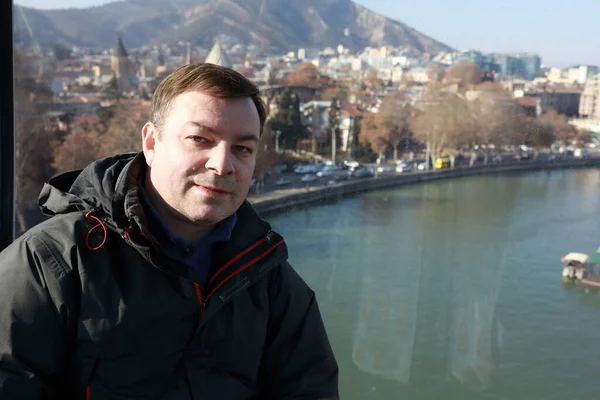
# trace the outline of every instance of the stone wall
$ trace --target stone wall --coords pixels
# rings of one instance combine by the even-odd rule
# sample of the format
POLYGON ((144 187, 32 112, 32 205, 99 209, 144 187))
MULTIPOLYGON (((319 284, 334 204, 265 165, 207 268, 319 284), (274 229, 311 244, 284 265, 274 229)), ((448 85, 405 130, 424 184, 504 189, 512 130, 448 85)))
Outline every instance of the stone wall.
POLYGON ((516 162, 508 164, 496 164, 487 166, 468 168, 447 169, 428 172, 422 172, 384 176, 373 178, 358 179, 344 182, 336 186, 311 188, 307 190, 301 189, 293 193, 283 194, 279 197, 264 199, 249 199, 258 212, 263 216, 277 212, 288 211, 308 205, 316 203, 337 201, 349 196, 371 191, 428 181, 461 177, 512 172, 595 167, 600 167, 600 158, 592 158, 594 159, 530 162, 532 161, 516 162))

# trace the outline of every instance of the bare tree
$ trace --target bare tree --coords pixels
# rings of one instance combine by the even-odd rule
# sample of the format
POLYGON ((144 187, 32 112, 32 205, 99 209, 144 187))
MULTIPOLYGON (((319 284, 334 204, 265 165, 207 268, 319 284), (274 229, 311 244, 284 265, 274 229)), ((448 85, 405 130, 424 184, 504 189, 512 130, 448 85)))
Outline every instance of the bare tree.
POLYGON ((425 94, 420 102, 416 104, 416 109, 410 121, 412 131, 416 139, 426 144, 426 156, 428 164, 430 158, 435 161, 444 151, 450 155, 452 166, 454 166, 455 156, 460 146, 467 141, 470 130, 469 109, 465 99, 455 94, 445 92, 435 89, 430 89, 425 94))
POLYGON ((57 171, 61 173, 73 170, 83 169, 86 166, 98 158, 98 151, 101 141, 101 135, 102 127, 99 118, 87 115, 74 118, 69 134, 63 139, 56 139, 53 144, 53 166, 57 171))
POLYGON ((117 102, 112 107, 107 117, 99 117, 87 115, 78 116, 74 119, 70 133, 63 140, 56 140, 53 145, 54 150, 53 154, 54 158, 53 166, 60 171, 66 171, 83 168, 88 164, 97 159, 121 153, 141 151, 141 128, 147 120, 148 116, 143 113, 138 113, 125 103, 117 102))
POLYGON ((369 71, 368 71, 363 81, 365 87, 374 90, 380 89, 384 87, 384 83, 378 77, 378 71, 376 70, 371 70, 369 71))
POLYGON ((360 137, 363 144, 368 144, 374 152, 381 156, 390 147, 392 148, 394 160, 398 160, 398 149, 402 142, 407 140, 411 137, 409 122, 412 111, 412 108, 408 100, 402 92, 395 92, 385 96, 378 112, 367 116, 363 121, 361 125, 360 137))
POLYGON ((54 135, 45 122, 43 112, 42 102, 52 101, 52 93, 45 83, 44 74, 44 59, 29 58, 16 51, 15 56, 15 154, 16 194, 15 205, 16 216, 19 232, 23 233, 31 225, 25 214, 35 202, 44 182, 50 178, 53 172, 51 165, 52 154, 48 151, 54 135))
MULTIPOLYGON (((484 153, 484 164, 489 163, 490 147, 514 143, 514 138, 517 131, 515 127, 520 121, 521 112, 518 106, 506 91, 500 91, 492 90, 483 92, 477 99, 472 101, 471 107, 476 127, 473 142, 482 148, 484 153)), ((476 157, 473 151, 471 159, 472 166, 476 157)))
POLYGON ((324 90, 320 96, 322 100, 326 101, 330 101, 336 99, 343 103, 347 102, 349 97, 349 93, 346 87, 339 85, 329 87, 324 90))
POLYGON ((568 123, 568 118, 564 115, 560 114, 551 108, 539 118, 539 123, 544 125, 553 130, 557 139, 561 141, 565 145, 573 144, 572 143, 578 135, 578 131, 576 127, 568 123))
POLYGON ((373 152, 378 154, 380 158, 388 148, 389 142, 386 136, 379 128, 377 113, 371 113, 362 120, 359 136, 359 143, 370 146, 373 152))
POLYGON ((553 144, 556 139, 555 132, 552 126, 550 126, 532 117, 522 116, 520 119, 519 128, 520 126, 522 140, 524 144, 534 149, 534 159, 537 159, 540 150, 547 149, 553 144))
POLYGON ((331 85, 331 79, 319 72, 316 66, 311 63, 304 63, 299 65, 294 71, 287 75, 285 82, 287 86, 302 86, 317 89, 323 89, 331 85))
POLYGON ((274 147, 274 135, 271 126, 270 121, 267 121, 264 128, 258 145, 256 162, 254 174, 256 181, 254 189, 256 193, 260 193, 264 190, 264 186, 266 175, 272 171, 277 161, 278 157, 274 147))
POLYGON ((379 128, 393 150, 393 157, 396 162, 398 159, 398 151, 399 147, 403 141, 407 141, 411 137, 409 122, 412 112, 412 108, 408 99, 403 92, 395 92, 385 96, 376 117, 379 128))
POLYGON ((142 147, 141 136, 141 129, 150 116, 143 112, 135 112, 130 105, 119 102, 114 105, 115 109, 112 117, 107 124, 106 130, 101 136, 101 140, 98 153, 98 158, 106 157, 116 154, 127 152, 136 152, 141 151, 142 147))
POLYGON ((456 64, 452 65, 446 72, 446 79, 450 81, 458 83, 462 87, 468 88, 480 83, 483 76, 482 72, 478 66, 474 63, 466 62, 456 64))
POLYGON ((428 67, 427 75, 429 79, 430 82, 442 82, 445 78, 446 74, 446 70, 439 64, 435 63, 431 63, 428 67))

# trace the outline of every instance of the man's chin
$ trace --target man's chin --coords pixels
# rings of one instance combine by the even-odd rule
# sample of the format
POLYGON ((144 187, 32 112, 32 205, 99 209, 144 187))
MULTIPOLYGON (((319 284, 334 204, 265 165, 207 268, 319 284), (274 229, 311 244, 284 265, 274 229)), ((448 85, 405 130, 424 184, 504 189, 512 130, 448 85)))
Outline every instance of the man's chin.
POLYGON ((192 212, 188 213, 188 218, 195 223, 210 224, 215 224, 219 222, 228 217, 236 211, 234 210, 230 211, 230 207, 222 207, 217 206, 203 205, 200 210, 197 209, 192 212))

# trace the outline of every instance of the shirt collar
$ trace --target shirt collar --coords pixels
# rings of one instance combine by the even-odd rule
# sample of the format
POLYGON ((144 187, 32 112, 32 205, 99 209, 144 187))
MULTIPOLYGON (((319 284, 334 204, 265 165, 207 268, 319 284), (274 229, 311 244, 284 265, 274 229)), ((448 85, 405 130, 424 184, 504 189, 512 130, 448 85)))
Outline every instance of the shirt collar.
POLYGON ((149 227, 153 235, 163 244, 170 244, 179 245, 185 247, 194 247, 202 242, 211 244, 217 242, 230 240, 234 228, 237 221, 237 217, 236 213, 219 222, 215 229, 202 239, 194 241, 189 241, 179 237, 172 232, 164 220, 153 206, 145 189, 142 183, 139 184, 141 202, 144 208, 148 212, 149 227))

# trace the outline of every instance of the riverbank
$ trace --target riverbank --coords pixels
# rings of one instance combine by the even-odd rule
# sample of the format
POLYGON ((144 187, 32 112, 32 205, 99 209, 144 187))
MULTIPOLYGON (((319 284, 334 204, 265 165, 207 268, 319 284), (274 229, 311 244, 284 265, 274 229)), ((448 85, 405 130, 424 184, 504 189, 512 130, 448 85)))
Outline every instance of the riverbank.
POLYGON ((259 197, 252 197, 248 199, 259 213, 264 216, 275 213, 297 209, 314 203, 338 201, 346 197, 372 191, 405 185, 437 180, 489 174, 577 168, 600 167, 600 158, 592 158, 583 160, 537 161, 516 162, 508 164, 493 164, 486 166, 439 170, 428 172, 419 172, 403 174, 387 175, 371 178, 359 179, 343 182, 335 186, 326 186, 280 190, 264 194, 259 197))

